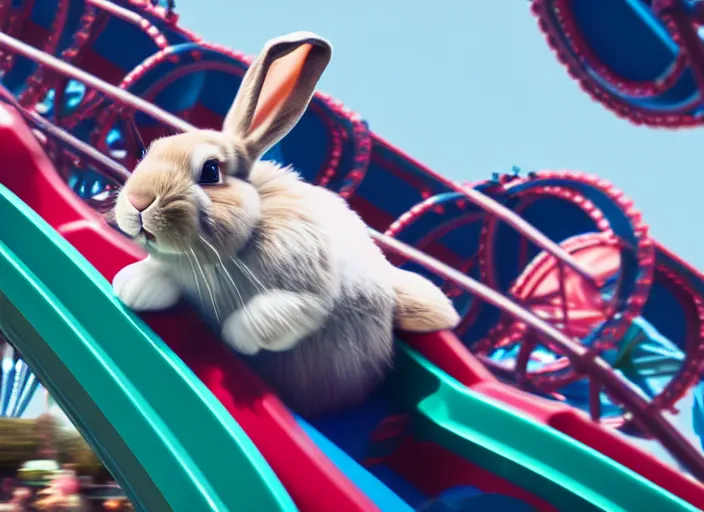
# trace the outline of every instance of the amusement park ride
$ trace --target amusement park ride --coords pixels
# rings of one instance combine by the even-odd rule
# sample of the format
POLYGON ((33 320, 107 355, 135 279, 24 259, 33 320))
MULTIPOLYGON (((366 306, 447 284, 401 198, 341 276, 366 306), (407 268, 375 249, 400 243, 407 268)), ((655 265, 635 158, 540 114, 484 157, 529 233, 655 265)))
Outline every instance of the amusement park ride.
MULTIPOLYGON (((306 180, 339 192, 364 219, 392 263, 431 277, 453 300, 463 320, 454 332, 399 334, 393 373, 380 391, 361 406, 325 417, 303 418, 290 411, 185 305, 139 318, 119 304, 108 283, 119 269, 145 255, 103 220, 116 191, 154 138, 199 127, 219 128, 251 59, 243 54, 209 43, 180 26, 172 4, 139 0, 0 0, 0 329, 7 340, 1 360, 0 415, 22 415, 40 380, 109 468, 138 510, 441 511, 704 510, 704 452, 677 420, 677 406, 688 396, 698 431, 702 417, 699 386, 704 360, 704 276, 650 237, 643 217, 623 193, 600 177, 563 170, 499 175, 473 185, 459 185, 428 169, 383 140, 337 100, 319 92, 292 133, 264 157, 295 166, 306 180), (657 458, 638 446, 641 439, 658 441, 676 463, 657 458)), ((532 11, 557 57, 595 100, 629 121, 661 128, 704 124, 704 46, 698 32, 704 21, 704 4, 682 0, 532 0, 532 11)))

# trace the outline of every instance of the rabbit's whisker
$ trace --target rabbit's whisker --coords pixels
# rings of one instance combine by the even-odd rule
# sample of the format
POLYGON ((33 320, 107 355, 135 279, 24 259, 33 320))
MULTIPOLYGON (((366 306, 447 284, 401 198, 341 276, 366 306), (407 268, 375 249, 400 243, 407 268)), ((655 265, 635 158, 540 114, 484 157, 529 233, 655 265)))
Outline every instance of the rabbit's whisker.
POLYGON ((230 256, 230 259, 237 267, 250 281, 258 290, 260 292, 266 291, 266 288, 261 281, 242 260, 232 256, 230 256))
POLYGON ((245 307, 245 303, 243 298, 235 282, 230 273, 227 269, 222 258, 216 248, 203 237, 199 235, 199 237, 204 244, 210 249, 218 260, 221 268, 235 291, 239 299, 240 303, 243 308, 245 307))
POLYGON ((192 247, 190 247, 190 252, 194 259, 196 265, 202 277, 210 298, 213 308, 216 319, 219 325, 220 321, 219 312, 217 307, 212 289, 210 285, 203 269, 192 247))
POLYGON ((242 309, 245 315, 253 322, 253 319, 249 309, 235 281, 232 277, 230 273, 227 269, 221 256, 218 250, 210 243, 203 237, 199 235, 199 237, 204 244, 211 250, 220 263, 220 267, 224 272, 239 300, 242 309))
MULTIPOLYGON (((205 302, 200 284, 200 280, 196 273, 194 263, 190 253, 184 250, 184 254, 186 255, 191 272, 192 273, 198 297, 198 299, 201 303, 205 302)), ((191 252, 193 252, 191 247, 189 245, 188 250, 191 252)))

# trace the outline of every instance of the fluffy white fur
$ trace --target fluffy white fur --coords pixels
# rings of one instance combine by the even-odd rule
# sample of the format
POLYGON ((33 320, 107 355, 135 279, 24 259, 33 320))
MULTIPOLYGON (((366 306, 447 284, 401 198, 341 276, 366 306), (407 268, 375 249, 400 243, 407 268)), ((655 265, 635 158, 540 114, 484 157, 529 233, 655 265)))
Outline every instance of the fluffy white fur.
POLYGON ((262 349, 273 351, 285 351, 293 348, 294 346, 320 328, 327 316, 328 312, 315 297, 284 290, 273 290, 256 295, 244 307, 233 312, 225 321, 222 328, 222 338, 236 350, 247 355, 254 355, 262 349))

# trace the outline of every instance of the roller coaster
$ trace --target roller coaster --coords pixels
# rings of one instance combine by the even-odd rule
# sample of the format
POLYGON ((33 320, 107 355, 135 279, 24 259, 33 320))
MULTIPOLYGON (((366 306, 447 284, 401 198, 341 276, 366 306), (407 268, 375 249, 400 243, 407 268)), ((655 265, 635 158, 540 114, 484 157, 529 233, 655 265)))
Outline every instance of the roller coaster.
MULTIPOLYGON (((324 417, 304 418, 292 411, 183 304, 166 312, 137 316, 120 305, 108 284, 117 271, 145 255, 105 221, 116 193, 154 138, 198 128, 219 128, 251 59, 243 54, 211 43, 183 28, 172 4, 142 0, 0 0, 0 331, 5 340, 0 367, 0 415, 21 416, 41 382, 95 450, 139 510, 395 510, 604 510, 704 510, 704 453, 675 417, 684 397, 692 404, 696 433, 704 426, 700 380, 704 361, 704 276, 651 237, 643 216, 623 193, 605 179, 569 170, 544 170, 523 175, 516 170, 461 185, 422 165, 372 131, 367 122, 332 97, 319 92, 294 130, 263 158, 294 166, 306 180, 337 192, 362 216, 375 240, 395 265, 427 275, 451 297, 463 320, 454 332, 423 334, 398 333, 394 371, 382 388, 362 406, 324 417), (669 458, 656 457, 638 443, 648 439, 661 445, 669 458)), ((701 124, 704 58, 696 30, 704 19, 698 2, 619 0, 532 0, 531 9, 558 58, 594 99, 628 120, 657 127, 687 127, 701 124)))

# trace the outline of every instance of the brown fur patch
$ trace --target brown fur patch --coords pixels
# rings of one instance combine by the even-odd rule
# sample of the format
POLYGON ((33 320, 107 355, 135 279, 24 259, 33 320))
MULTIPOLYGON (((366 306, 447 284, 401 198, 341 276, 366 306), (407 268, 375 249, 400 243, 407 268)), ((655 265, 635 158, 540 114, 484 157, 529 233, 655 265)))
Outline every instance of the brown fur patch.
POLYGON ((396 327, 403 330, 414 332, 429 332, 454 328, 459 324, 460 318, 450 300, 443 294, 441 290, 425 278, 417 274, 399 269, 394 270, 394 289, 396 293, 396 306, 394 314, 394 322, 396 327))

